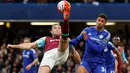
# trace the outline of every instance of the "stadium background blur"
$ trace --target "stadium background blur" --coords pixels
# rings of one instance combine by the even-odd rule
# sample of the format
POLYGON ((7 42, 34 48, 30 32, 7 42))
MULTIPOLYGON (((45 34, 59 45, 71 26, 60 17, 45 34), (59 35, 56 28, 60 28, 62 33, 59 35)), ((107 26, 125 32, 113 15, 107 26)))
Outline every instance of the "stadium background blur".
MULTIPOLYGON (((0 0, 0 6, 3 6, 0 12, 0 20, 2 25, 0 25, 0 73, 21 73, 22 71, 22 63, 23 65, 22 56, 22 50, 12 49, 6 49, 6 45, 9 44, 18 44, 23 42, 23 38, 25 37, 29 37, 34 41, 42 37, 43 36, 51 36, 50 31, 51 26, 49 25, 34 25, 36 26, 31 25, 31 22, 35 21, 38 22, 38 21, 43 22, 49 21, 50 22, 59 22, 60 24, 64 23, 62 21, 62 17, 57 16, 58 12, 57 13, 48 9, 46 10, 46 9, 41 11, 41 14, 39 14, 34 12, 35 11, 36 9, 32 11, 36 16, 38 15, 39 16, 42 14, 46 16, 42 18, 38 19, 34 17, 31 18, 31 16, 27 18, 25 18, 16 14, 11 14, 11 10, 8 5, 12 6, 18 6, 17 5, 22 8, 25 4, 28 6, 38 6, 42 4, 43 5, 43 9, 46 4, 48 7, 54 4, 56 9, 56 4, 60 1, 58 0, 0 0), (55 16, 49 17, 46 15, 52 14, 55 16), (43 12, 45 11, 46 13, 43 12), (49 13, 46 12, 48 11, 49 13), (55 18, 58 17, 60 18, 55 18), (4 12, 5 10, 5 14, 4 12)), ((73 38, 79 35, 82 30, 86 27, 91 26, 87 24, 89 21, 94 22, 97 16, 100 12, 100 11, 94 10, 87 13, 84 10, 88 11, 91 10, 89 7, 95 5, 100 7, 98 8, 102 10, 102 4, 106 6, 111 7, 108 10, 104 8, 103 13, 107 14, 109 19, 107 19, 115 25, 106 25, 106 29, 111 33, 112 37, 114 36, 118 36, 121 38, 121 42, 124 44, 125 50, 125 54, 130 64, 130 62, 130 17, 130 11, 126 9, 125 11, 123 10, 118 11, 120 9, 121 9, 127 5, 128 5, 128 8, 130 8, 129 4, 130 0, 68 0, 73 4, 72 9, 74 8, 76 10, 73 10, 71 14, 75 13, 74 14, 70 19, 70 38, 73 38), (82 7, 81 12, 81 13, 84 12, 84 14, 78 15, 82 17, 79 17, 79 19, 75 12, 77 12, 76 8, 73 6, 78 6, 81 5, 80 7, 82 7), (111 10, 112 7, 113 10, 117 8, 112 6, 116 6, 119 8, 115 14, 114 11, 111 10), (89 5, 88 7, 88 9, 85 9, 86 6, 84 5, 89 5), (87 15, 91 15, 87 17, 84 16, 87 15), (123 13, 125 14, 120 14, 123 13), (123 16, 118 16, 121 15, 123 16), (92 15, 92 19, 91 17, 92 15), (75 18, 76 16, 76 20, 75 18)), ((71 52, 70 55, 66 63, 63 65, 56 66, 52 71, 52 73, 75 73, 77 66, 78 66, 71 57, 71 52)), ((84 43, 82 42, 81 41, 80 45, 75 46, 75 47, 81 56, 82 58, 82 54, 84 50, 83 48, 84 43)), ((39 60, 40 62, 43 54, 42 49, 36 49, 39 60)), ((123 68, 123 73, 130 73, 130 65, 127 68, 125 64, 123 68)), ((19 13, 19 15, 24 15, 24 12, 23 14, 18 11, 17 10, 18 8, 15 9, 15 7, 12 10, 12 12, 16 10, 19 13)), ((25 12, 25 16, 27 16, 26 13, 26 9, 25 12)))

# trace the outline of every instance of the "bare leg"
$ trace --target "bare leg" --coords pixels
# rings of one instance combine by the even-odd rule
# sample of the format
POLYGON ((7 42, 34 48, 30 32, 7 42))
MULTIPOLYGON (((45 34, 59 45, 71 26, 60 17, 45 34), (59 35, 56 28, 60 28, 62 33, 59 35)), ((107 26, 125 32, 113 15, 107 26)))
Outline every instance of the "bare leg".
POLYGON ((39 73, 50 73, 51 71, 50 67, 48 66, 40 66, 38 72, 39 73))
POLYGON ((69 39, 66 39, 66 40, 61 37, 60 40, 58 51, 62 52, 66 50, 69 46, 69 39))
POLYGON ((68 40, 69 34, 69 24, 68 20, 70 15, 70 9, 71 7, 69 3, 65 1, 64 5, 65 3, 63 15, 64 15, 64 22, 62 26, 62 35, 60 39, 59 49, 58 50, 62 52, 66 50, 68 48, 69 44, 69 38, 68 40))
POLYGON ((89 73, 85 68, 84 66, 79 66, 76 72, 77 73, 89 73))

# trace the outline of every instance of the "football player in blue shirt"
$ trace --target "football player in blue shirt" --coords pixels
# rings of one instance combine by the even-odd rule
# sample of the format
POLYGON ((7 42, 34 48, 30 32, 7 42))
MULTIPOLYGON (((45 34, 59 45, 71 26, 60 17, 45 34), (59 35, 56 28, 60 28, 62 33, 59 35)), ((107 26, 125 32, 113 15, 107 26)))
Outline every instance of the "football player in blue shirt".
MULTIPOLYGON (((36 52, 33 48, 29 50, 23 50, 23 73, 37 73, 37 70, 38 58, 36 55, 36 52)), ((31 41, 31 39, 26 37, 25 39, 24 37, 24 43, 30 43, 31 41)))
MULTIPOLYGON (((96 26, 88 27, 83 30, 84 34, 85 32, 87 36, 86 40, 84 40, 85 44, 85 48, 84 55, 83 55, 81 63, 77 70, 77 73, 105 73, 105 64, 104 51, 105 47, 108 43, 108 42, 110 39, 110 34, 104 27, 107 22, 107 16, 104 14, 99 14, 98 19, 97 17, 96 24, 97 22, 96 26)), ((70 43, 70 44, 75 45, 79 44, 81 40, 82 42, 83 38, 83 34, 81 34, 76 38, 71 40, 70 43)))
POLYGON ((105 61, 106 69, 106 73, 116 73, 117 72, 117 68, 116 70, 117 67, 116 66, 116 60, 114 56, 113 52, 117 54, 117 56, 123 64, 121 54, 115 46, 110 42, 108 42, 108 44, 106 48, 104 49, 105 55, 104 53, 105 57, 105 61))

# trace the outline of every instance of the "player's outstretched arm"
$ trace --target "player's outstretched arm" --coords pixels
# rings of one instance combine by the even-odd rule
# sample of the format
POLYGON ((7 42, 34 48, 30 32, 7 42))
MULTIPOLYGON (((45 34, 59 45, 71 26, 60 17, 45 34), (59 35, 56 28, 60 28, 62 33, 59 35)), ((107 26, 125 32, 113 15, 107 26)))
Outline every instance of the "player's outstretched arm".
POLYGON ((9 44, 8 43, 7 48, 11 49, 9 48, 16 48, 23 49, 27 49, 36 48, 37 47, 37 43, 35 42, 31 43, 24 43, 16 45, 9 44))
POLYGON ((9 44, 8 43, 7 48, 11 49, 9 48, 15 48, 26 49, 30 49, 39 47, 43 47, 45 44, 45 38, 47 37, 43 37, 34 42, 30 43, 24 43, 16 45, 9 44))
POLYGON ((76 51, 74 47, 72 47, 71 52, 72 52, 72 56, 74 60, 77 64, 80 64, 81 60, 79 53, 76 51))

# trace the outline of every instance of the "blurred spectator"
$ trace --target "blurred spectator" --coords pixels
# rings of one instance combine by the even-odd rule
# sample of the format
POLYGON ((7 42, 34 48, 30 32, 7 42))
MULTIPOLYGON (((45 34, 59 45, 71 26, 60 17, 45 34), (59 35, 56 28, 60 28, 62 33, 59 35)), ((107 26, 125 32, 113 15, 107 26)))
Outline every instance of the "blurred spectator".
POLYGON ((7 73, 6 69, 4 67, 2 70, 2 73, 7 73))
POLYGON ((56 68, 56 73, 65 73, 65 70, 62 65, 58 65, 57 70, 56 68))
MULTIPOLYGON (((77 2, 78 3, 85 2, 82 0, 69 0, 70 3, 76 3, 77 2)), ((57 3, 62 0, 48 0, 48 3, 57 3)))
POLYGON ((37 0, 37 3, 48 3, 48 0, 37 0))

